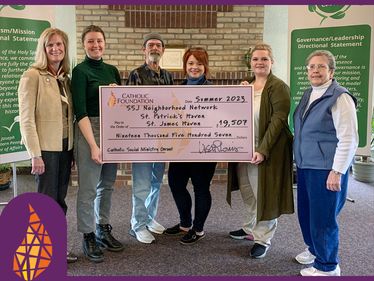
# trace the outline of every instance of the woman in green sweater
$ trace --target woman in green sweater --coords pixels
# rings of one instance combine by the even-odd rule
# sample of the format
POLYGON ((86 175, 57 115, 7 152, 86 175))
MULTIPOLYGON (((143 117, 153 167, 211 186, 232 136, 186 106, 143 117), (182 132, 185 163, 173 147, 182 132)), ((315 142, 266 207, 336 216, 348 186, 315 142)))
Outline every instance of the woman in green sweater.
POLYGON ((104 258, 101 247, 111 251, 122 251, 124 246, 111 235, 112 227, 109 223, 111 200, 117 169, 117 164, 110 163, 102 164, 99 142, 100 125, 99 120, 99 85, 117 85, 121 84, 119 72, 115 66, 104 63, 102 58, 105 48, 105 34, 100 27, 92 25, 84 29, 82 36, 82 41, 86 55, 85 60, 73 69, 72 78, 72 88, 74 109, 78 126, 75 138, 76 160, 78 171, 78 181, 79 187, 77 199, 77 223, 78 231, 83 233, 83 252, 88 259, 94 262, 102 262, 104 258))

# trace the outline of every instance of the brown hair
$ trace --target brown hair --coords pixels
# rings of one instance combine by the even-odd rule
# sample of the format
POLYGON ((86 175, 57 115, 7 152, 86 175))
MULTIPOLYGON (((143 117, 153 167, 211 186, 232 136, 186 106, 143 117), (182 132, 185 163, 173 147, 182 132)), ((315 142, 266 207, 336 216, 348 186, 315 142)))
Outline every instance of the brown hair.
POLYGON ((87 33, 92 32, 98 32, 102 34, 105 42, 105 40, 106 40, 104 32, 99 26, 93 25, 89 25, 91 26, 87 26, 83 31, 81 37, 82 43, 84 43, 84 40, 87 33))
POLYGON ((184 75, 186 75, 187 74, 186 69, 187 65, 187 61, 192 54, 196 59, 198 61, 204 65, 205 71, 205 75, 208 76, 209 74, 209 64, 208 66, 209 57, 207 52, 204 48, 200 47, 193 47, 195 48, 190 48, 184 53, 183 60, 183 65, 184 75))

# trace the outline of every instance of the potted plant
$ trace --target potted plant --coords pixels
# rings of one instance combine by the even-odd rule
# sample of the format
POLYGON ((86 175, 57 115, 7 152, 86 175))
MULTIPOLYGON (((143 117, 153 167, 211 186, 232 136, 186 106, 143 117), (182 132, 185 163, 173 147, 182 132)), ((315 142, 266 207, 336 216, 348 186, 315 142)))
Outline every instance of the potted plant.
POLYGON ((355 179, 359 181, 366 182, 374 182, 374 116, 373 114, 372 123, 372 129, 371 150, 371 156, 356 156, 354 160, 354 162, 352 166, 352 174, 355 179))
POLYGON ((0 191, 8 189, 10 187, 11 179, 11 168, 10 164, 4 163, 6 164, 0 164, 0 191))

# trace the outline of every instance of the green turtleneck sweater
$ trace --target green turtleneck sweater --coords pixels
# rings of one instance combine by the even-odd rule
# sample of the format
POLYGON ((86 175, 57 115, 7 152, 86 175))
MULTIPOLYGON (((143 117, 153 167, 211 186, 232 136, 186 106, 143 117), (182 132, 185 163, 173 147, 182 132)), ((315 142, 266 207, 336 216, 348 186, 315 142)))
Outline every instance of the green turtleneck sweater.
POLYGON ((112 83, 121 84, 121 81, 118 69, 114 66, 103 62, 103 60, 95 60, 91 59, 86 56, 85 60, 79 64, 73 69, 71 82, 73 103, 74 105, 74 111, 78 122, 83 118, 87 116, 90 117, 99 117, 99 86, 108 85, 112 83))

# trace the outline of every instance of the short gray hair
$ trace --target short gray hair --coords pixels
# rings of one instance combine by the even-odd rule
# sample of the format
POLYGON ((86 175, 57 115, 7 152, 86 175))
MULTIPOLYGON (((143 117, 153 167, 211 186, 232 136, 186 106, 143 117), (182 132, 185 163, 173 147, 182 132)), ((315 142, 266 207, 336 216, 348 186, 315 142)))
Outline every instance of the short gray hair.
POLYGON ((314 57, 318 56, 322 56, 327 58, 328 62, 328 65, 330 69, 336 69, 336 60, 334 56, 330 51, 324 50, 318 50, 314 51, 310 54, 309 55, 306 60, 306 65, 308 65, 310 60, 314 57))

